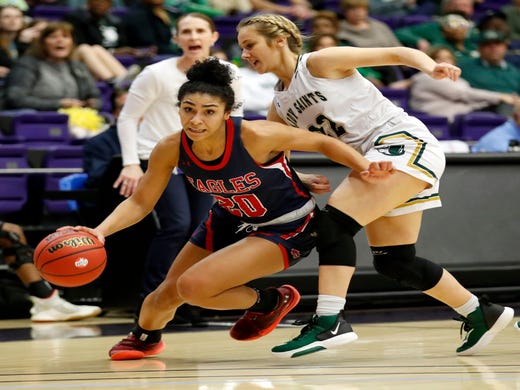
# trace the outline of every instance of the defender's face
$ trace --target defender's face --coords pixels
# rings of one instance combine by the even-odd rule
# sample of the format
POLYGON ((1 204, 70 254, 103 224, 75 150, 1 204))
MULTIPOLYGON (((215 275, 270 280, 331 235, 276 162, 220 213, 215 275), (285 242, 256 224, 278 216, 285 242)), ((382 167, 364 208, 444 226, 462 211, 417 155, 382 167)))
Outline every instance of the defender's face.
POLYGON ((246 61, 259 73, 267 73, 271 71, 270 66, 270 59, 275 55, 273 47, 268 44, 266 38, 261 35, 251 26, 247 26, 240 29, 238 33, 238 43, 242 50, 242 54, 241 58, 246 61))

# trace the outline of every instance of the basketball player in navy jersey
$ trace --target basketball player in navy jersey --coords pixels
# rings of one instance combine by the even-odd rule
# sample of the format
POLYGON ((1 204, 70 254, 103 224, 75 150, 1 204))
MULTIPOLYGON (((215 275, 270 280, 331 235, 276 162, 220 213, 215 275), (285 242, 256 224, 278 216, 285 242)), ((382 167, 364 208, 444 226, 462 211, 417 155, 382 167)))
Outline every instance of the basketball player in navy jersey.
POLYGON ((310 134, 304 130, 299 131, 282 124, 265 121, 243 121, 229 116, 235 100, 228 68, 212 57, 194 65, 187 73, 188 80, 178 91, 182 130, 161 140, 152 152, 148 169, 134 194, 123 202, 96 228, 75 227, 91 232, 104 242, 105 237, 138 222, 151 211, 167 183, 173 168, 178 166, 197 190, 214 195, 216 203, 174 261, 164 282, 145 298, 136 326, 130 334, 111 349, 108 355, 114 360, 138 359, 160 353, 165 347, 160 334, 181 304, 186 302, 201 307, 220 310, 248 309, 233 326, 229 334, 237 340, 254 340, 272 331, 280 321, 299 302, 299 292, 291 286, 272 287, 261 291, 245 286, 248 282, 285 269, 309 254, 315 244, 316 228, 315 220, 316 210, 315 201, 289 164, 285 154, 287 150, 319 152, 339 163, 358 171, 368 185, 375 185, 393 175, 392 165, 386 162, 370 162, 346 144, 317 133, 310 134))

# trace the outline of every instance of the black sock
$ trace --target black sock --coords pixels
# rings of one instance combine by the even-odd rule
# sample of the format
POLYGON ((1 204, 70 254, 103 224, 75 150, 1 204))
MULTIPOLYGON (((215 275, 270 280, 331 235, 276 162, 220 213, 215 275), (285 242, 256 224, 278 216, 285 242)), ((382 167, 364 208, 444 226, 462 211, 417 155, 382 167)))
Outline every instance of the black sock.
POLYGON ((161 339, 162 334, 162 330, 153 330, 149 331, 142 328, 141 328, 137 323, 132 331, 133 335, 140 340, 146 343, 156 343, 160 341, 161 339))
POLYGON ((258 297, 257 302, 247 310, 250 311, 255 312, 268 313, 272 311, 278 305, 279 295, 278 290, 274 289, 263 290, 259 290, 255 289, 257 291, 258 297))
POLYGON ((39 298, 47 298, 52 294, 54 290, 48 282, 44 280, 38 280, 40 281, 33 282, 28 285, 29 294, 33 296, 35 296, 39 298))

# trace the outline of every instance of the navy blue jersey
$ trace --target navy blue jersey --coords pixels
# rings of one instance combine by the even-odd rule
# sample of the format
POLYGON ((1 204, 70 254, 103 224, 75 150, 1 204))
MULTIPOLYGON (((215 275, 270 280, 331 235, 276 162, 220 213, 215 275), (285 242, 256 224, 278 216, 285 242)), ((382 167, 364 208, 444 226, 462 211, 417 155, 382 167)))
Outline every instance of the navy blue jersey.
POLYGON ((226 120, 226 142, 224 154, 216 161, 209 162, 199 160, 191 150, 191 142, 183 131, 181 135, 181 143, 179 163, 179 167, 184 173, 188 181, 199 191, 212 194, 220 207, 245 222, 252 223, 261 223, 269 221, 295 210, 302 208, 311 198, 311 194, 299 179, 282 152, 268 163, 259 164, 254 161, 242 143, 240 135, 241 118, 234 118, 226 120))

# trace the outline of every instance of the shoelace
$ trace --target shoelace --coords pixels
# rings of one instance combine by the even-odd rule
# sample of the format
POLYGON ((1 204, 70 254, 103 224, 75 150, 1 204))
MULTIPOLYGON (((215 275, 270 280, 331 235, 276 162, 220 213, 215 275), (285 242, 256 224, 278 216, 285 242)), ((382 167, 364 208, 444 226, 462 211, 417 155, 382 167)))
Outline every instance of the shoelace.
POLYGON ((305 336, 310 331, 313 326, 313 325, 317 324, 318 316, 314 315, 306 322, 302 321, 304 320, 296 321, 294 322, 295 326, 298 321, 298 324, 302 325, 306 323, 306 324, 302 329, 300 333, 294 340, 297 340, 305 336))
POLYGON ((462 340, 463 336, 463 331, 467 332, 465 333, 467 334, 472 328, 470 324, 469 325, 469 320, 465 317, 461 315, 457 317, 453 317, 454 320, 462 322, 459 333, 462 340))
POLYGON ((126 346, 131 346, 129 347, 135 346, 136 343, 141 342, 132 334, 122 339, 119 343, 119 345, 126 346))
MULTIPOLYGON (((472 327, 468 318, 461 315, 457 316, 459 317, 453 317, 454 320, 462 322, 460 330, 460 336, 462 339, 462 332, 465 331, 467 337, 467 333, 474 327, 472 327)), ((482 295, 480 299, 479 300, 480 306, 491 306, 491 304, 487 295, 482 295)))

